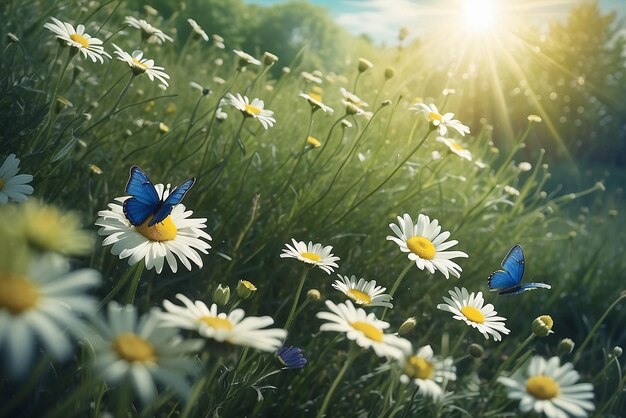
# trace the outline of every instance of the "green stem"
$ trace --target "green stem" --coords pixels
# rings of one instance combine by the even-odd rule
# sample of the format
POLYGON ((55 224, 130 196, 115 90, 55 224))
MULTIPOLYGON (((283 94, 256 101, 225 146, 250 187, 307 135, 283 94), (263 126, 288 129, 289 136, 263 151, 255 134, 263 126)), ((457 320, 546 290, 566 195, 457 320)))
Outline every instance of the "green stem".
MULTIPOLYGON (((535 336, 532 332, 517 348, 512 355, 507 358, 499 367, 494 375, 494 378, 497 378, 502 372, 504 370, 511 364, 528 345, 534 340, 535 336)), ((509 371, 512 373, 514 370, 509 371)))
POLYGON ((338 385, 341 381, 347 370, 354 360, 359 352, 357 347, 351 346, 348 356, 341 369, 333 382, 324 399, 321 407, 316 416, 316 418, 320 418, 324 417, 326 411, 329 405, 331 399, 338 385))
POLYGON ((285 325, 285 329, 288 330, 292 322, 295 317, 295 313, 304 283, 307 275, 310 268, 306 266, 301 276, 300 280, 293 302, 290 312, 285 325))
MULTIPOLYGON (((410 269, 414 264, 414 261, 410 260, 409 262, 396 279, 389 293, 389 296, 393 297, 393 296, 400 285, 402 281, 410 269)), ((388 308, 386 307, 385 307, 381 315, 380 319, 383 320, 387 312, 388 308)))
POLYGON ((142 274, 144 270, 144 263, 142 259, 137 264, 134 274, 130 283, 126 297, 126 303, 131 304, 133 303, 139 282, 142 274))
POLYGON ((591 339, 597 331, 600 326, 609 313, 622 299, 626 298, 626 291, 623 291, 617 299, 608 307, 600 318, 596 323, 583 342, 576 351, 573 361, 575 365, 579 360, 584 351, 585 347, 590 343, 591 339))

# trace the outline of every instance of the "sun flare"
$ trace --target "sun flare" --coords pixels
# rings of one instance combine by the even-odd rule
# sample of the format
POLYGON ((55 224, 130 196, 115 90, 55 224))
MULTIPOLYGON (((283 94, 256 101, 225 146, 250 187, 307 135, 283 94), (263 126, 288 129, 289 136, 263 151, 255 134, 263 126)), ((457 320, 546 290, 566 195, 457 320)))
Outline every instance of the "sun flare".
POLYGON ((463 0, 463 16, 465 24, 472 32, 485 32, 494 28, 496 21, 496 6, 494 0, 463 0))

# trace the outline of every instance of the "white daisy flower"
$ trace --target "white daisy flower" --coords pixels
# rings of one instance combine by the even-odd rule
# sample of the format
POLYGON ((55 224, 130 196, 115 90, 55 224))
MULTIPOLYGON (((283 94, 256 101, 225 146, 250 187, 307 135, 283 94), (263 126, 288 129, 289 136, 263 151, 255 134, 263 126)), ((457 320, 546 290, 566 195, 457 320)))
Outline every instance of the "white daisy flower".
POLYGON ((320 109, 331 114, 335 111, 332 108, 326 105, 322 102, 321 95, 315 93, 311 93, 307 94, 300 91, 299 96, 307 100, 314 110, 320 109))
POLYGON ((387 235, 386 239, 395 242, 400 248, 402 252, 408 253, 408 258, 416 263, 417 267, 422 270, 426 268, 429 272, 434 274, 435 270, 439 270, 448 280, 450 273, 459 279, 462 268, 450 259, 460 257, 469 257, 466 253, 459 251, 444 251, 458 243, 456 240, 446 241, 450 236, 450 232, 446 231, 442 232, 437 219, 430 220, 428 216, 419 213, 416 226, 409 214, 404 214, 403 217, 397 216, 398 224, 390 223, 390 227, 397 237, 387 235))
POLYGON ((52 22, 44 23, 44 27, 56 34, 57 38, 65 42, 68 46, 76 48, 80 51, 85 58, 90 58, 94 63, 99 60, 101 64, 104 63, 103 55, 109 58, 112 56, 105 52, 100 39, 94 38, 84 32, 85 26, 80 24, 75 28, 70 24, 59 20, 51 16, 52 22))
POLYGON ((266 130, 273 125, 276 121, 271 110, 264 109, 264 104, 263 100, 257 98, 253 99, 251 104, 247 96, 243 96, 237 92, 236 96, 230 93, 227 93, 222 104, 230 105, 240 110, 245 117, 252 117, 258 120, 266 130))
POLYGON ((322 246, 322 244, 313 244, 310 240, 308 244, 303 241, 299 242, 292 238, 292 244, 294 245, 285 244, 287 248, 283 248, 283 253, 279 256, 282 258, 295 258, 303 262, 317 266, 328 274, 332 273, 334 268, 338 268, 336 261, 341 259, 331 254, 332 246, 322 246))
POLYGON ((390 327, 388 323, 377 319, 374 313, 367 314, 362 308, 355 308, 351 301, 346 301, 345 303, 335 304, 331 301, 326 300, 326 305, 331 312, 323 311, 316 314, 318 318, 328 321, 320 326, 320 331, 327 331, 342 332, 346 333, 347 338, 354 341, 359 346, 363 348, 372 348, 378 357, 382 357, 400 359, 404 357, 407 353, 411 351, 411 345, 409 341, 405 339, 392 334, 385 334, 384 330, 390 327))
POLYGON ((164 68, 159 66, 154 66, 154 60, 143 58, 143 52, 139 50, 133 51, 132 55, 124 51, 116 45, 112 44, 115 49, 114 53, 118 56, 118 60, 126 62, 136 76, 145 73, 153 82, 155 78, 165 86, 169 85, 167 81, 170 77, 164 70, 164 68))
POLYGON ((416 103, 409 109, 423 113, 426 119, 436 128, 437 128, 440 135, 446 135, 448 128, 454 129, 463 136, 467 133, 471 133, 468 126, 464 125, 458 120, 452 119, 454 115, 453 113, 446 113, 443 115, 440 114, 437 108, 434 104, 427 105, 424 103, 416 103))
POLYGON ((549 418, 587 417, 595 407, 592 401, 594 396, 592 383, 576 383, 579 379, 579 374, 574 370, 571 362, 560 366, 560 359, 556 356, 546 360, 539 356, 535 356, 530 361, 529 366, 524 370, 519 370, 511 377, 498 377, 498 382, 506 386, 509 399, 520 401, 519 407, 524 414, 533 411, 538 414, 543 413, 549 418))
POLYGON ((331 286, 343 293, 358 305, 369 307, 383 306, 391 309, 393 306, 390 302, 393 298, 389 295, 384 293, 387 288, 380 286, 376 286, 376 280, 368 281, 362 278, 357 280, 355 274, 350 277, 337 274, 340 280, 336 280, 331 286))
POLYGON ((131 16, 127 16, 124 21, 130 26, 142 30, 142 38, 147 40, 149 44, 150 43, 154 43, 161 44, 165 41, 173 42, 173 38, 167 35, 159 29, 153 26, 143 19, 137 19, 131 16))
POLYGON ((233 50, 233 51, 239 58, 239 64, 240 66, 244 66, 248 64, 259 65, 261 65, 261 61, 255 58, 249 54, 239 50, 233 50))
POLYGON ((129 379, 144 405, 158 396, 155 381, 171 388, 185 399, 190 391, 189 377, 196 376, 201 369, 197 361, 191 356, 202 348, 204 343, 201 339, 183 340, 174 329, 164 329, 160 327, 156 309, 139 318, 135 307, 131 305, 121 306, 112 301, 107 308, 108 317, 106 321, 97 317, 93 318, 94 327, 97 332, 91 333, 87 338, 94 351, 94 366, 110 385, 129 379))
POLYGON ((182 302, 185 306, 176 305, 168 300, 163 301, 164 308, 168 312, 160 312, 159 317, 163 326, 194 330, 204 337, 220 342, 225 342, 233 345, 248 346, 263 351, 273 352, 282 346, 287 334, 284 329, 266 327, 273 324, 274 320, 270 316, 256 317, 244 317, 245 313, 242 309, 235 309, 228 313, 218 313, 218 308, 216 304, 212 304, 210 308, 201 301, 192 302, 188 297, 177 293, 176 298, 182 302))
POLYGON ((16 158, 15 154, 10 154, 4 161, 0 167, 0 204, 5 204, 11 201, 20 203, 27 200, 27 195, 32 194, 34 190, 32 186, 28 184, 33 180, 33 176, 29 174, 17 174, 19 171, 20 160, 16 158))
POLYGON ((208 41, 209 39, 208 35, 206 33, 202 28, 194 19, 189 18, 187 21, 190 25, 191 26, 194 33, 193 34, 194 38, 198 39, 201 38, 205 41, 208 41))
POLYGON ((40 341, 45 350, 61 361, 73 353, 70 338, 65 330, 77 335, 83 327, 78 315, 95 313, 97 303, 96 299, 86 294, 86 291, 99 285, 101 280, 100 274, 96 270, 86 269, 69 272, 69 263, 61 256, 50 254, 32 257, 25 275, 0 270, 0 347, 4 352, 5 367, 14 377, 22 377, 28 370, 37 351, 36 341, 40 341))
POLYGON ((472 155, 470 151, 457 142, 452 139, 450 139, 443 137, 438 137, 435 141, 443 143, 449 148, 449 150, 460 157, 465 159, 472 162, 472 155))
POLYGON ((489 339, 489 335, 493 336, 494 341, 501 341, 501 334, 509 334, 510 330, 505 327, 506 318, 498 316, 492 304, 484 305, 484 301, 482 292, 474 293, 468 293, 467 289, 456 287, 448 292, 452 298, 442 297, 446 303, 437 305, 438 309, 452 313, 454 319, 461 320, 476 329, 483 334, 486 339, 489 339))
POLYGON ((368 104, 360 99, 358 96, 350 92, 346 89, 342 87, 341 86, 340 91, 343 97, 342 103, 346 104, 350 103, 354 105, 359 108, 369 107, 368 106, 368 104))
POLYGON ((402 383, 407 383, 411 381, 418 387, 418 392, 425 396, 437 401, 444 395, 443 387, 447 382, 456 380, 456 369, 452 358, 446 358, 442 360, 436 358, 430 345, 426 345, 418 349, 416 354, 405 357, 401 359, 401 365, 403 369, 403 373, 401 377, 402 383))
POLYGON ((212 38, 215 46, 219 49, 225 49, 224 38, 217 34, 212 34, 212 38))
MULTIPOLYGON (((189 259, 199 267, 203 267, 203 263, 198 251, 207 254, 211 246, 203 240, 211 241, 210 235, 203 231, 206 226, 206 218, 190 218, 193 212, 187 210, 183 204, 175 205, 169 216, 161 222, 151 226, 147 226, 150 217, 141 226, 133 226, 125 216, 123 210, 123 202, 131 196, 114 198, 115 202, 108 204, 109 209, 97 212, 99 217, 95 224, 100 227, 98 234, 105 237, 102 246, 112 245, 111 250, 112 255, 118 255, 120 259, 128 258, 129 265, 133 265, 145 258, 145 265, 147 269, 155 268, 156 272, 160 274, 166 260, 172 272, 176 273, 178 265, 176 256, 189 271, 192 267, 189 259)), ((166 199, 170 192, 169 185, 167 189, 161 184, 156 184, 155 188, 159 197, 162 201, 166 199)))

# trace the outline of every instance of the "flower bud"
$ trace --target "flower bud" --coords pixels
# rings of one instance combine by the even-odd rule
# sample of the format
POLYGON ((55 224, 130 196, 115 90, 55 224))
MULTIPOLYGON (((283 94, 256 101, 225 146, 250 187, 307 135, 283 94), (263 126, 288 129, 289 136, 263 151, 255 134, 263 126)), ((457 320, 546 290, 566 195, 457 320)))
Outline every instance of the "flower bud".
POLYGON ((384 72, 384 75, 385 79, 389 80, 389 79, 393 78, 393 77, 395 73, 394 69, 391 67, 387 67, 384 72))
POLYGON ((358 107, 353 104, 349 102, 347 102, 346 105, 346 113, 349 115, 353 115, 358 113, 359 111, 358 107))
POLYGON ((548 315, 543 315, 536 318, 533 322, 531 328, 534 335, 540 337, 544 337, 552 333, 553 322, 552 318, 548 315))
POLYGON ((616 217, 618 215, 618 211, 614 209, 612 209, 608 211, 608 215, 611 217, 616 217))
POLYGON ((290 68, 285 66, 284 68, 283 66, 281 70, 284 75, 288 74, 292 71, 291 70, 290 68))
POLYGON ((363 58, 359 58, 358 63, 358 70, 361 74, 362 73, 370 69, 374 66, 369 60, 363 58))
POLYGON ((220 283, 217 288, 215 290, 213 294, 213 302, 218 305, 222 306, 226 305, 229 301, 230 297, 230 288, 227 286, 223 287, 220 283))
POLYGON ((613 354, 615 357, 619 357, 623 354, 623 350, 622 347, 618 346, 615 346, 613 349, 613 354))
POLYGON ((306 141, 309 146, 313 148, 317 148, 321 146, 321 142, 316 138, 312 136, 308 136, 306 141))
POLYGON ((236 290, 237 291, 237 295, 242 299, 247 299, 251 297, 256 291, 257 289, 254 284, 253 285, 250 281, 244 280, 239 280, 236 290))
POLYGON ((527 117, 527 118, 529 122, 541 123, 542 122, 542 118, 541 117, 537 115, 532 114, 527 117))
POLYGON ((558 345, 557 348, 557 352, 559 356, 560 356, 571 353, 574 349, 575 345, 574 341, 569 338, 564 338, 566 339, 561 340, 558 345))
POLYGON ((262 58, 263 63, 267 66, 269 66, 273 64, 279 60, 279 58, 275 55, 266 51, 265 51, 262 58))
POLYGON ((344 129, 347 128, 352 128, 353 126, 351 122, 345 119, 342 119, 341 122, 341 124, 344 129))
POLYGON ((103 173, 102 169, 94 164, 89 164, 90 171, 94 174, 99 175, 103 174, 103 173))
POLYGON ((484 350, 482 346, 479 344, 471 344, 468 349, 469 354, 473 357, 477 359, 478 359, 482 358, 484 354, 484 350))
POLYGON ((386 100, 381 103, 381 107, 385 107, 390 105, 392 103, 391 100, 386 100))
POLYGON ((315 302, 319 301, 321 298, 321 293, 316 289, 309 289, 307 293, 307 297, 310 301, 315 302))
POLYGON ((158 126, 160 132, 164 134, 168 133, 170 130, 169 126, 162 122, 160 122, 158 126))
POLYGON ((14 34, 10 32, 6 34, 7 43, 9 44, 19 42, 19 38, 14 34))
POLYGON ((402 336, 408 334, 411 330, 415 328, 416 324, 416 318, 414 317, 410 317, 403 322, 398 330, 398 335, 402 336))

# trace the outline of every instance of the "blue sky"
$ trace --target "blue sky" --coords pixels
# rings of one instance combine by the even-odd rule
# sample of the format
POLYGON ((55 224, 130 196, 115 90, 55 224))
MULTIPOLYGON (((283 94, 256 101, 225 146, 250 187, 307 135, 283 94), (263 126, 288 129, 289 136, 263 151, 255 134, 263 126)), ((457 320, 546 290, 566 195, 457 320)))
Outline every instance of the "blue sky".
MULTIPOLYGON (((462 0, 308 0, 309 2, 327 8, 335 20, 354 34, 368 34, 379 42, 394 42, 399 28, 403 26, 409 27, 413 33, 418 35, 422 32, 426 32, 435 24, 446 18, 445 9, 450 10, 462 0)), ((531 4, 533 15, 540 21, 548 22, 549 20, 563 18, 572 5, 586 0, 494 0, 498 2, 504 2, 508 4, 521 3, 531 4)), ((617 10, 622 17, 626 17, 626 0, 598 0, 603 10, 617 10)), ((288 2, 290 0, 243 0, 250 3, 265 5, 288 2)))

